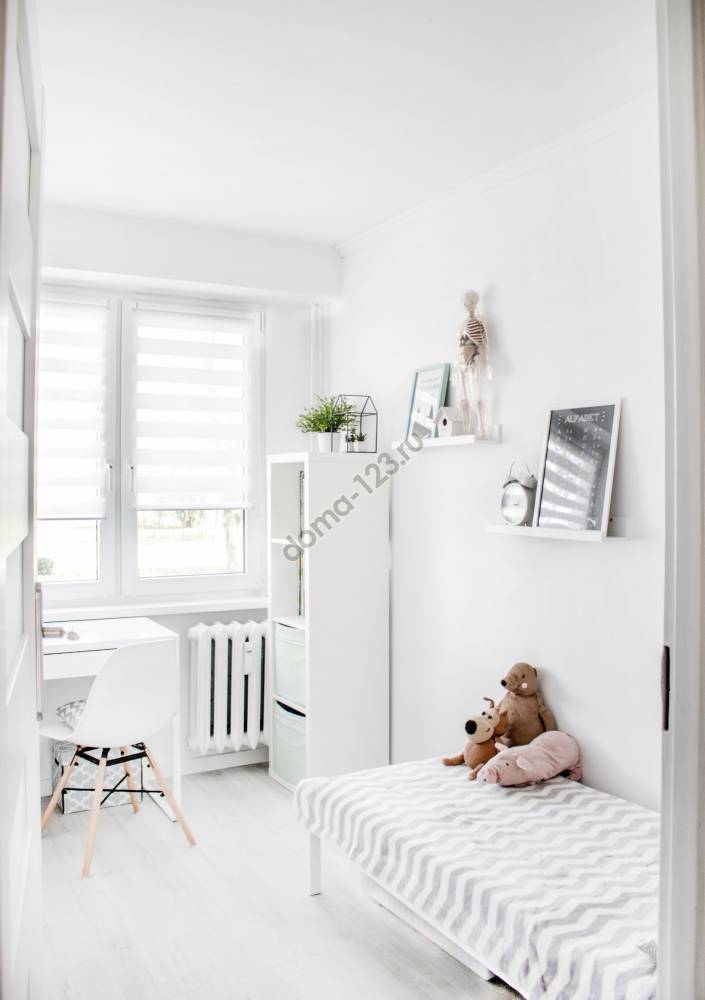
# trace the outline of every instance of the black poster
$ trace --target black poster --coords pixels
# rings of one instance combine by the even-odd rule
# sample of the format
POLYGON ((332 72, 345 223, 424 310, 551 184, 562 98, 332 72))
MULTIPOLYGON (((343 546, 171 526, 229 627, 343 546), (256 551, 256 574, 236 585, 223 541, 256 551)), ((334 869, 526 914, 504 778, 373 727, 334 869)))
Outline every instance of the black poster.
POLYGON ((600 530, 604 511, 609 463, 615 420, 615 404, 593 407, 580 407, 552 411, 544 463, 544 472, 537 526, 583 530, 600 530))

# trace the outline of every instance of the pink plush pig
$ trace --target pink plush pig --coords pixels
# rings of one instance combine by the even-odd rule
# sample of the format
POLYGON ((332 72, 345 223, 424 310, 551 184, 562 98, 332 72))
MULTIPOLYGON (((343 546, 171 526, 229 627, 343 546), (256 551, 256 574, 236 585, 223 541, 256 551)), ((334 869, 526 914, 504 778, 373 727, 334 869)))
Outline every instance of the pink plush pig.
POLYGON ((507 748, 497 743, 499 753, 484 765, 477 776, 478 782, 498 784, 504 786, 510 786, 530 784, 548 780, 567 770, 572 780, 580 780, 582 772, 578 745, 572 737, 560 731, 549 731, 537 736, 529 745, 507 748))

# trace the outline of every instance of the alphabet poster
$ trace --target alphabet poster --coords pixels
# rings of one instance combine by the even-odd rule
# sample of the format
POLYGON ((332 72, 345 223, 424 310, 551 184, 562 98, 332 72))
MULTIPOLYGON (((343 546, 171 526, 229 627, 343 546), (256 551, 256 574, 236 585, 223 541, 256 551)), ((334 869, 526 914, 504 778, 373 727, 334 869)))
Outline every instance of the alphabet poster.
POLYGON ((606 531, 618 419, 618 408, 615 403, 590 407, 578 407, 551 411, 544 462, 537 525, 543 527, 606 531))

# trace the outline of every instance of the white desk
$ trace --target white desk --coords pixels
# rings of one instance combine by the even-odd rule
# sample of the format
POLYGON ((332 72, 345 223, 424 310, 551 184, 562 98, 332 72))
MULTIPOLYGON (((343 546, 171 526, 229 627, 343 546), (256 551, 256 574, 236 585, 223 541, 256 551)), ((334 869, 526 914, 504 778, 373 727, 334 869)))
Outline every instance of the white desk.
MULTIPOLYGON (((112 652, 117 648, 135 643, 171 639, 174 645, 174 654, 177 688, 179 684, 178 634, 146 618, 120 618, 54 623, 47 621, 46 625, 57 624, 69 631, 78 632, 78 639, 70 639, 65 636, 54 638, 48 637, 43 640, 44 666, 44 682, 97 675, 112 652)), ((181 750, 180 717, 177 712, 172 721, 172 783, 173 793, 177 801, 181 802, 181 750)), ((173 819, 171 811, 162 799, 155 799, 173 819)))

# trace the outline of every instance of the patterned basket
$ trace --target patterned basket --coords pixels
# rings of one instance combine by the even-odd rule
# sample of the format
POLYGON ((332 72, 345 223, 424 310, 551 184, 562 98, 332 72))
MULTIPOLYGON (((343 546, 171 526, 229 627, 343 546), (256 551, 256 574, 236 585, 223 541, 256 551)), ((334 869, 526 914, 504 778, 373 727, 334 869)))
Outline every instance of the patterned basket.
MULTIPOLYGON (((79 759, 70 777, 69 785, 64 789, 59 805, 64 814, 91 810, 97 766, 87 761, 79 759)), ((123 768, 116 765, 106 770, 106 782, 103 791, 103 807, 129 805, 130 801, 123 768), (109 790, 120 785, 120 790, 108 795, 109 790)), ((56 787, 65 769, 69 765, 75 749, 75 745, 67 742, 55 742, 53 746, 52 787, 56 787)), ((129 764, 138 794, 142 788, 142 760, 131 760, 129 764)), ((109 759, 120 756, 120 748, 110 748, 109 759)))

